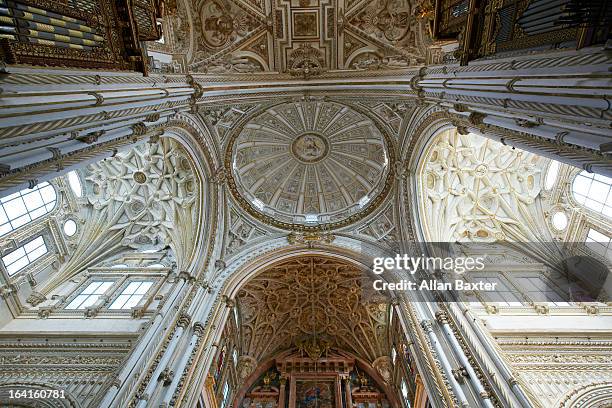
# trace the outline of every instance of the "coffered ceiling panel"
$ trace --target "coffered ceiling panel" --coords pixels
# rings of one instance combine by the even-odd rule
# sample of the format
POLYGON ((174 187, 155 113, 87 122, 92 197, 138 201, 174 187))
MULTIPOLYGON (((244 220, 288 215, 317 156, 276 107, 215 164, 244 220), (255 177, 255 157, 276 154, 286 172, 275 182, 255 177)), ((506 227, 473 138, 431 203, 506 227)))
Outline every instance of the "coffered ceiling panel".
POLYGON ((280 72, 306 78, 328 71, 341 70, 370 70, 403 68, 425 63, 428 48, 432 43, 427 30, 427 22, 419 18, 418 5, 408 0, 185 0, 179 6, 190 10, 179 10, 175 18, 180 20, 171 25, 175 41, 192 35, 193 41, 188 52, 185 44, 175 49, 176 53, 190 53, 187 65, 188 71, 216 74, 271 72, 280 72), (190 28, 186 26, 185 20, 190 21, 190 28))

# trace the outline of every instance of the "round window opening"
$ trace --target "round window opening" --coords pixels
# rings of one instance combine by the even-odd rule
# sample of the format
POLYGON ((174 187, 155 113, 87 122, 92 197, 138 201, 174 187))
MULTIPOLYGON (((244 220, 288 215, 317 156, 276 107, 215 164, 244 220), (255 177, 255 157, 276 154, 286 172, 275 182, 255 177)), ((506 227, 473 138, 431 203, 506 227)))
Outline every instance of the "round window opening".
POLYGON ((77 230, 77 225, 75 221, 70 219, 66 220, 63 226, 63 229, 66 236, 70 237, 74 236, 77 230))

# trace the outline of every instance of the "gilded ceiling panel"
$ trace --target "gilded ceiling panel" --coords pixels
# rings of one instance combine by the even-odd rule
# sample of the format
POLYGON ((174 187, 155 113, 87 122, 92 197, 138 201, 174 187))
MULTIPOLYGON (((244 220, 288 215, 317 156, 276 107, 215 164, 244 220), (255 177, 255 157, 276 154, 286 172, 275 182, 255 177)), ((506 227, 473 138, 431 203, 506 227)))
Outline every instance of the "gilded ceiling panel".
POLYGON ((242 352, 260 361, 281 351, 294 347, 300 340, 317 337, 330 341, 334 347, 349 351, 371 362, 378 357, 388 354, 388 323, 387 300, 379 296, 373 296, 363 287, 371 287, 363 271, 354 266, 335 259, 319 257, 304 257, 287 261, 272 267, 250 280, 237 296, 238 306, 242 324, 242 352))

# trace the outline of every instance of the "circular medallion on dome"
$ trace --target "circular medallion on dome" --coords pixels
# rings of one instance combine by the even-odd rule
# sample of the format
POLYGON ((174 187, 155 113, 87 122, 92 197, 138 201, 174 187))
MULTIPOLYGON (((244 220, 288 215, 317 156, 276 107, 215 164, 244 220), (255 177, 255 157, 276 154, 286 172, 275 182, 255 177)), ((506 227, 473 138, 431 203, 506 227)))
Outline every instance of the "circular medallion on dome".
POLYGON ((345 225, 369 213, 387 192, 391 183, 389 144, 378 125, 365 114, 343 104, 327 101, 301 101, 276 105, 254 116, 234 134, 228 147, 226 159, 232 168, 229 177, 230 187, 242 204, 255 216, 280 227, 294 229, 318 229, 324 226, 335 227, 345 225))
POLYGON ((327 141, 324 137, 314 133, 310 132, 298 136, 292 143, 291 148, 292 152, 298 160, 307 163, 314 163, 324 158, 327 154, 329 150, 329 145, 327 141))

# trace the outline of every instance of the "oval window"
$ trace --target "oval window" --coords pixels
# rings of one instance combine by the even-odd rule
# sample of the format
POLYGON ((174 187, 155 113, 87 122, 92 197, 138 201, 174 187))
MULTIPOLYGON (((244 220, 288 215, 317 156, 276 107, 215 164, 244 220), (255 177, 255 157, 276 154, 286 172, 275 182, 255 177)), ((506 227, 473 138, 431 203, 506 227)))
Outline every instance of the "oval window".
POLYGON ((63 229, 66 236, 71 237, 76 233, 77 229, 77 225, 75 221, 70 219, 66 220, 63 226, 63 229))

